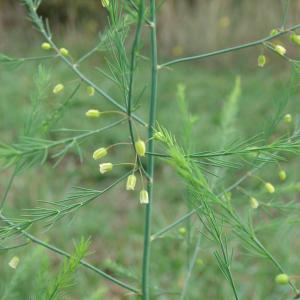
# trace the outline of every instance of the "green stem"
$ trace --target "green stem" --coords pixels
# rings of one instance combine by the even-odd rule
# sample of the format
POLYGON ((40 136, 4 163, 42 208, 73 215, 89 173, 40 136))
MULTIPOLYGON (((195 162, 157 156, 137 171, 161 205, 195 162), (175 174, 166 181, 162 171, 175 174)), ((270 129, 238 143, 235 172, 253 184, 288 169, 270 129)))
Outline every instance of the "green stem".
MULTIPOLYGON (((153 138, 154 132, 154 127, 156 119, 157 93, 157 86, 158 82, 157 73, 157 44, 156 21, 156 7, 155 0, 150 0, 150 19, 151 25, 150 29, 151 45, 151 62, 152 66, 151 79, 151 85, 150 106, 149 117, 148 140, 149 140, 148 147, 148 152, 153 152, 154 148, 154 142, 153 138)), ((150 155, 147 155, 147 170, 150 177, 148 184, 149 203, 146 206, 145 222, 144 235, 144 247, 143 262, 142 285, 143 300, 147 300, 150 299, 149 290, 150 282, 150 260, 151 228, 152 207, 153 197, 153 186, 154 164, 154 156, 150 155)))
MULTIPOLYGON (((133 127, 133 120, 131 119, 132 113, 132 106, 133 90, 134 78, 137 56, 138 46, 139 46, 142 29, 144 17, 145 4, 144 0, 141 0, 138 9, 138 20, 136 28, 135 36, 132 47, 131 51, 130 72, 128 91, 127 100, 127 110, 129 130, 131 141, 135 152, 136 152, 135 143, 135 139, 133 127)), ((140 158, 137 154, 137 161, 140 168, 144 171, 144 169, 140 158)))
POLYGON ((300 24, 290 27, 285 30, 271 36, 268 36, 264 38, 251 42, 247 43, 237 46, 223 49, 203 54, 192 56, 180 58, 164 63, 159 66, 160 69, 164 67, 183 62, 198 60, 227 53, 247 48, 262 44, 266 42, 274 39, 289 32, 298 28, 300 28, 300 24))

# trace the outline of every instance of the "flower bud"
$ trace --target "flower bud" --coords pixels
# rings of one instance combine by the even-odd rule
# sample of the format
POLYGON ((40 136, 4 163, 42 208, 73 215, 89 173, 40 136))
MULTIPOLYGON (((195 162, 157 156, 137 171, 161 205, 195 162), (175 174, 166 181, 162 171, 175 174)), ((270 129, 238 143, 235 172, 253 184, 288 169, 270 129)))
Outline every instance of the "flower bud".
POLYGON ((286 49, 286 48, 280 45, 276 45, 274 48, 275 52, 279 53, 278 54, 283 56, 284 55, 285 55, 287 50, 286 49))
POLYGON ((104 7, 108 7, 110 5, 110 1, 108 0, 101 0, 103 8, 104 7))
POLYGON ((251 208, 256 209, 259 207, 259 203, 255 197, 250 197, 250 204, 251 208))
POLYGON ((135 147, 136 151, 139 156, 145 156, 146 148, 145 142, 141 140, 139 140, 135 143, 135 147))
POLYGON ((275 282, 278 284, 283 285, 285 285, 289 283, 289 276, 287 274, 283 273, 282 274, 278 274, 275 278, 275 282))
POLYGON ((16 269, 20 261, 19 257, 18 256, 14 256, 9 262, 8 264, 11 268, 16 269))
POLYGON ((258 58, 258 66, 260 67, 264 67, 266 63, 266 56, 264 55, 259 55, 258 58))
POLYGON ((98 160, 106 156, 107 154, 107 149, 102 147, 103 148, 100 148, 95 151, 94 151, 93 155, 93 159, 96 160, 98 160))
POLYGON ((179 234, 181 235, 185 235, 187 231, 185 227, 180 227, 178 230, 179 234))
POLYGON ((93 109, 91 109, 89 110, 84 114, 88 117, 91 118, 96 118, 100 117, 101 113, 99 110, 93 109))
POLYGON ((149 202, 148 193, 147 191, 143 189, 143 190, 140 191, 140 203, 143 204, 148 204, 149 202))
POLYGON ((200 258, 199 257, 196 261, 196 263, 198 267, 202 267, 204 265, 204 261, 200 258))
POLYGON ((86 87, 86 91, 89 97, 90 96, 94 96, 95 92, 95 91, 94 87, 90 86, 88 86, 86 87))
POLYGON ((60 48, 59 53, 60 51, 60 54, 64 56, 68 56, 69 55, 69 51, 65 48, 60 48))
POLYGON ((285 170, 280 170, 278 174, 278 176, 281 181, 285 181, 287 176, 285 170))
POLYGON ((101 174, 104 174, 108 172, 112 171, 113 167, 113 164, 111 163, 103 163, 99 165, 99 169, 101 174))
POLYGON ((298 45, 300 45, 300 35, 298 35, 294 33, 293 32, 290 36, 291 41, 292 41, 298 45))
POLYGON ((278 29, 273 29, 270 31, 270 35, 273 36, 278 34, 279 33, 278 29))
POLYGON ((283 119, 285 123, 290 124, 293 120, 291 114, 286 114, 283 119))
POLYGON ((57 94, 61 93, 64 89, 64 85, 62 84, 57 84, 53 89, 53 93, 56 94, 57 94))
POLYGON ((271 193, 271 194, 275 192, 275 188, 271 183, 267 182, 266 184, 265 182, 265 188, 267 192, 271 193))
POLYGON ((129 175, 127 179, 126 188, 127 191, 132 190, 132 192, 135 188, 137 179, 135 175, 133 174, 131 175, 129 175))
POLYGON ((41 48, 44 50, 50 50, 52 48, 50 44, 46 42, 45 42, 41 44, 41 48))

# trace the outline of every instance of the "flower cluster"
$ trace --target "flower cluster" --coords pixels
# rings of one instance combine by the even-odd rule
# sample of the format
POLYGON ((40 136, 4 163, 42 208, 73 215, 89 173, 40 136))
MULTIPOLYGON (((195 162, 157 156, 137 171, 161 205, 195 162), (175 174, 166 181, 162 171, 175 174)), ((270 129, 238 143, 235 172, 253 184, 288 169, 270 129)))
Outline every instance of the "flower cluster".
MULTIPOLYGON (((149 204, 149 198, 147 190, 144 187, 143 176, 140 168, 137 164, 138 159, 145 157, 146 153, 146 142, 139 138, 134 144, 134 147, 136 155, 135 163, 122 163, 114 164, 110 162, 104 162, 99 164, 99 170, 101 174, 104 174, 112 171, 115 166, 126 165, 130 165, 132 168, 132 173, 127 177, 126 186, 126 191, 134 191, 136 187, 137 182, 137 178, 135 172, 139 171, 141 178, 142 188, 140 192, 139 198, 141 204, 149 204)), ((109 150, 118 145, 129 144, 131 143, 117 143, 119 144, 114 144, 107 147, 101 147, 97 149, 93 152, 92 156, 94 160, 101 160, 109 154, 109 150)), ((86 117, 94 119, 99 117, 103 114, 109 112, 101 112, 96 109, 90 109, 85 113, 86 117)))

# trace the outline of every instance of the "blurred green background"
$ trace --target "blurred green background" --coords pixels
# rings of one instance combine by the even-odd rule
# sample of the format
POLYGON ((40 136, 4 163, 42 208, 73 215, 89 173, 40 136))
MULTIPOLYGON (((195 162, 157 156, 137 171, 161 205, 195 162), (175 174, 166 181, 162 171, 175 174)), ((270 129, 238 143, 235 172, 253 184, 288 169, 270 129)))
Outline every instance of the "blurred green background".
MULTIPOLYGON (((241 75, 242 89, 238 118, 236 123, 238 135, 245 138, 262 131, 266 123, 276 112, 277 103, 287 96, 290 100, 285 112, 291 112, 296 120, 299 113, 299 92, 297 83, 290 92, 291 67, 288 63, 272 53, 268 53, 268 63, 264 69, 257 69, 257 57, 262 51, 261 46, 197 63, 187 63, 161 72, 159 80, 158 121, 180 137, 182 122, 176 100, 176 86, 180 83, 186 83, 187 97, 191 112, 199 118, 193 129, 193 139, 198 150, 213 150, 220 140, 220 121, 222 108, 232 89, 237 75, 241 75)), ((168 0, 159 12, 159 46, 160 62, 180 56, 204 52, 253 40, 268 35, 271 29, 280 27, 284 1, 194 0, 168 0)), ((139 283, 143 236, 143 210, 138 202, 138 194, 126 192, 123 184, 75 214, 62 220, 48 231, 39 225, 31 229, 39 237, 71 252, 75 242, 82 236, 91 237, 92 244, 87 260, 109 273, 135 285, 139 283)), ((127 138, 127 132, 116 128, 104 134, 93 138, 84 144, 84 163, 80 164, 78 157, 74 153, 69 154, 59 166, 54 169, 50 161, 43 167, 33 169, 17 178, 10 193, 7 212, 13 215, 21 209, 38 206, 38 200, 58 200, 65 196, 72 186, 103 188, 124 173, 124 168, 119 168, 107 177, 99 176, 97 167, 91 159, 91 153, 97 147, 114 143, 127 138)), ((48 18, 54 31, 54 37, 59 45, 68 48, 74 58, 78 58, 95 45, 107 22, 107 17, 99 0, 82 1, 78 0, 45 0, 40 10, 41 14, 48 18)), ((33 277, 44 269, 54 275, 61 262, 60 258, 43 249, 36 249, 31 243, 27 247, 7 252, 0 252, 1 274, 0 289, 1 299, 34 299, 36 281, 33 277), (18 255, 22 261, 16 271, 9 268, 7 264, 13 255, 18 255)), ((0 67, 0 120, 1 140, 11 144, 21 134, 30 106, 29 98, 34 88, 33 76, 37 73, 38 63, 26 63, 17 68, 0 67)), ((0 0, 0 52, 13 56, 25 57, 44 54, 39 45, 44 41, 28 21, 23 7, 18 1, 0 0)), ((289 298, 288 289, 275 287, 273 281, 274 271, 266 260, 246 256, 237 242, 234 249, 237 257, 233 270, 242 299, 261 300, 269 299, 276 300, 289 298)), ((175 228, 167 237, 153 242, 153 282, 159 290, 180 291, 184 282, 186 250, 185 238, 175 228)), ((184 188, 171 169, 158 159, 157 164, 153 228, 154 232, 164 227, 186 212, 186 204, 182 201, 184 188)), ((188 299, 232 299, 231 290, 221 275, 215 276, 219 271, 211 250, 202 249, 199 257, 204 263, 196 266, 188 299)), ((264 229, 260 237, 277 256, 282 264, 288 266, 291 274, 299 273, 299 258, 294 255, 299 249, 299 232, 296 225, 291 229, 284 226, 274 232, 271 227, 264 229)), ((88 270, 80 269, 76 276, 76 284, 67 291, 66 299, 135 299, 88 270)), ((55 128, 94 129, 96 123, 85 119, 84 112, 90 108, 110 109, 100 96, 87 97, 83 86, 55 128)), ((46 61, 45 65, 51 73, 51 83, 45 105, 45 113, 58 107, 72 91, 77 81, 73 73, 59 61, 46 61), (53 86, 62 81, 67 88, 61 96, 52 95, 53 86)), ((119 96, 113 84, 95 70, 95 66, 104 66, 105 53, 94 54, 81 69, 111 95, 119 96)), ((282 188, 292 186, 292 194, 278 196, 291 201, 299 196, 299 160, 292 156, 284 166, 288 173, 288 180, 282 188)), ((290 5, 288 24, 299 23, 300 2, 291 0, 290 5)), ((137 84, 141 85, 150 78, 147 61, 142 63, 137 84)), ((279 185, 276 175, 278 166, 270 166, 264 170, 262 175, 279 185)), ((279 41, 286 46, 291 57, 297 58, 300 49, 282 37, 279 41)), ((0 176, 0 190, 2 195, 12 170, 7 170, 0 176)), ((111 161, 121 161, 127 157, 128 151, 112 152, 111 161)), ((230 172, 224 183, 234 182, 243 172, 230 172)), ((178 299, 177 294, 156 296, 157 299, 178 299)), ((254 191, 260 187, 251 178, 248 183, 254 191)), ((280 123, 277 134, 286 132, 286 127, 280 123)), ((264 212, 258 212, 258 219, 265 218, 264 212)), ((238 201, 247 201, 240 195, 236 195, 238 201)), ((51 138, 57 138, 58 134, 52 131, 51 138)), ((199 229, 195 218, 195 231, 199 229)), ((146 96, 150 92, 146 86, 146 96)))

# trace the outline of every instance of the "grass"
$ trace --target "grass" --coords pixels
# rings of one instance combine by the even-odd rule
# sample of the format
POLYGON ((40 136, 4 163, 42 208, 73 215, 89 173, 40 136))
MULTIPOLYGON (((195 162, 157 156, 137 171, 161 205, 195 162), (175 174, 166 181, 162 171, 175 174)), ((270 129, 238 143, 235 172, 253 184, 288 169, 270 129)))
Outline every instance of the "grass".
MULTIPOLYGON (((276 110, 276 102, 286 96, 286 87, 290 74, 288 70, 282 72, 276 64, 261 70, 253 70, 252 66, 256 62, 249 62, 249 69, 234 67, 230 70, 205 69, 200 64, 175 67, 172 71, 163 70, 159 75, 160 88, 158 92, 158 121, 179 137, 182 129, 179 110, 176 104, 176 86, 183 81, 187 83, 187 97, 191 113, 200 119, 194 126, 192 135, 197 150, 212 150, 218 144, 220 136, 221 110, 233 87, 236 75, 240 74, 242 82, 242 93, 240 103, 240 109, 237 120, 240 136, 249 137, 265 125, 267 120, 273 116, 276 110)), ((31 229, 43 239, 71 252, 74 247, 74 241, 80 240, 81 236, 91 237, 91 246, 87 260, 110 273, 134 283, 141 277, 140 271, 142 247, 143 225, 141 216, 143 212, 138 202, 138 194, 128 194, 122 184, 100 199, 45 232, 38 227, 31 229), (108 259, 115 261, 116 265, 111 265, 108 259), (130 270, 130 274, 124 271, 123 267, 130 270)), ((9 198, 9 210, 12 215, 20 209, 36 206, 38 200, 60 200, 72 186, 82 186, 94 188, 105 187, 112 180, 122 173, 122 168, 116 169, 108 179, 99 175, 90 157, 94 149, 100 146, 114 143, 125 138, 121 130, 112 130, 99 137, 95 137, 84 145, 84 163, 80 164, 77 155, 69 154, 58 168, 53 169, 50 161, 45 166, 31 170, 17 179, 9 198)), ((37 64, 27 63, 14 70, 1 72, 0 106, 1 130, 1 139, 8 143, 13 142, 23 129, 23 123, 30 105, 29 97, 33 87, 32 77, 37 70, 37 64)), ((186 275, 186 243, 181 242, 187 238, 175 229, 162 238, 154 241, 152 248, 153 265, 151 270, 158 293, 162 290, 168 290, 172 294, 160 295, 157 299, 176 299, 174 292, 180 292, 186 275)), ((235 263, 233 269, 238 286, 243 286, 239 291, 241 299, 284 299, 288 293, 287 289, 275 286, 273 279, 277 272, 264 260, 247 256, 239 244, 235 244, 235 263)), ((13 278, 18 282, 13 287, 15 294, 13 299, 30 299, 34 294, 34 287, 28 289, 33 272, 42 268, 46 252, 51 266, 51 273, 56 274, 60 260, 44 250, 35 250, 31 244, 23 248, 2 253, 1 289, 5 290, 13 278), (21 258, 20 271, 16 272, 9 268, 7 264, 12 255, 17 255, 21 258)), ((157 159, 156 182, 160 183, 155 190, 153 232, 158 231, 186 212, 186 206, 183 200, 183 185, 171 169, 157 159)), ((207 249, 213 249, 213 243, 206 242, 204 248, 200 250, 199 256, 204 262, 203 266, 196 265, 189 292, 189 299, 198 299, 201 292, 202 299, 232 299, 232 292, 223 278, 215 275, 219 270, 214 258, 207 249)), ((289 266, 289 274, 297 274, 299 267, 296 256, 290 253, 297 253, 299 247, 296 226, 291 229, 288 222, 274 231, 272 227, 262 228, 259 234, 265 243, 277 256, 282 264, 289 266), (283 238, 285 242, 279 243, 283 238)), ((112 286, 95 275, 82 269, 77 275, 77 283, 67 292, 67 299, 127 299, 122 290, 112 286), (94 295, 96 290, 100 296, 94 295)), ((55 127, 76 128, 94 128, 95 124, 84 117, 84 112, 91 107, 103 109, 111 108, 98 96, 88 98, 82 88, 71 103, 63 118, 55 127)), ((67 88, 63 95, 68 95, 74 87, 74 76, 61 64, 47 62, 46 66, 52 70, 49 96, 45 101, 45 114, 57 106, 64 100, 64 96, 54 97, 51 92, 53 85, 63 81, 67 88)), ((284 166, 290 177, 283 187, 298 182, 297 164, 300 162, 292 156, 284 166)), ((90 76, 112 95, 118 95, 111 83, 94 70, 90 76)), ((285 112, 292 112, 294 116, 299 113, 298 102, 299 92, 295 91, 290 96, 289 106, 285 112)), ((270 166, 263 171, 263 177, 279 184, 276 176, 277 170, 276 166, 270 166)), ((6 171, 0 179, 0 188, 3 192, 10 171, 6 171)), ((224 183, 234 182, 240 175, 232 171, 224 183)), ((112 153, 112 160, 122 161, 128 154, 112 153)), ((260 191, 256 180, 249 179, 249 187, 255 191, 260 191)), ((142 71, 138 76, 140 83, 147 82, 149 75, 142 71)), ((295 193, 291 195, 283 195, 284 200, 296 199, 299 192, 294 186, 295 193)), ((27 52, 31 54, 38 51, 40 41, 34 41, 33 49, 27 52)), ((237 192, 234 199, 237 203, 248 200, 237 192)), ((193 236, 201 229, 194 218, 195 225, 193 236)), ((90 63, 98 62, 99 57, 95 56, 90 63)), ((284 132, 286 127, 280 124, 279 131, 284 132)), ((69 47, 76 56, 76 46, 69 47)), ((261 218, 269 218, 260 211, 261 218)), ((146 85, 146 96, 151 88, 146 85)), ((58 132, 52 132, 51 136, 56 137, 58 132)))

